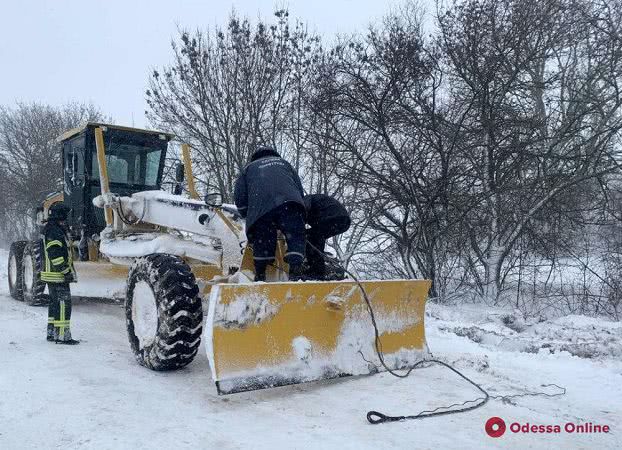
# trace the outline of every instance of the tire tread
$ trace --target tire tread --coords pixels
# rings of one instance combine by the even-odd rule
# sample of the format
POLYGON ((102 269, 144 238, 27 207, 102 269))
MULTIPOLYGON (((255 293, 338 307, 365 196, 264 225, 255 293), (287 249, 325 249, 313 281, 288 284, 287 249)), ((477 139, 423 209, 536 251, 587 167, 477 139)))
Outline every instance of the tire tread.
POLYGON ((189 266, 179 257, 166 254, 153 254, 137 259, 129 271, 125 306, 128 337, 135 357, 140 364, 153 370, 159 371, 180 369, 190 363, 197 354, 201 339, 203 316, 201 300, 198 296, 199 290, 196 284, 196 280, 189 266), (144 348, 140 348, 138 339, 135 334, 132 318, 132 305, 134 288, 139 281, 146 281, 153 289, 158 310, 158 328, 154 341, 144 348))

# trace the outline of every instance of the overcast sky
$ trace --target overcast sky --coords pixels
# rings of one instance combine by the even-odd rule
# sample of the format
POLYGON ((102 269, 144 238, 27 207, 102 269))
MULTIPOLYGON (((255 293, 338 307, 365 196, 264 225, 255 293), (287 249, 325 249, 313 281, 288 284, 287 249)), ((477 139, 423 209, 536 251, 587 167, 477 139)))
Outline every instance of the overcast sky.
POLYGON ((39 102, 58 105, 71 101, 92 102, 114 118, 117 124, 146 126, 144 93, 151 68, 171 62, 171 38, 176 35, 178 26, 192 29, 224 24, 233 7, 241 15, 251 17, 270 17, 276 5, 288 5, 291 16, 300 18, 314 30, 331 39, 338 33, 348 33, 365 28, 369 22, 380 18, 393 7, 400 4, 403 0, 292 0, 286 1, 256 0, 219 1, 215 0, 10 0, 2 2, 0 30, 0 105, 10 105, 19 100, 39 102))

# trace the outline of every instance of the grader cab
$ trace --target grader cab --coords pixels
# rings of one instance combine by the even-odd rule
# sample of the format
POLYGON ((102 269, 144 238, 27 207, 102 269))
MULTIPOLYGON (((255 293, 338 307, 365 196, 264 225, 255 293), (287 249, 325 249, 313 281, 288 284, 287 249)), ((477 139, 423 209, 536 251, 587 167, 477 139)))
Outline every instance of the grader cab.
POLYGON ((62 148, 63 174, 63 202, 72 209, 68 222, 72 233, 76 237, 83 232, 89 237, 102 231, 106 225, 103 211, 92 204, 92 200, 101 193, 101 187, 96 145, 95 128, 104 129, 105 158, 108 170, 108 181, 112 190, 119 195, 131 195, 135 193, 150 190, 160 190, 168 142, 174 137, 170 134, 108 125, 90 123, 85 126, 68 131, 58 139, 62 148))
MULTIPOLYGON (((126 195, 148 190, 160 189, 168 142, 173 138, 171 134, 118 126, 94 123, 88 123, 80 127, 71 129, 57 138, 61 155, 63 190, 50 194, 37 210, 36 221, 39 226, 47 220, 48 210, 52 204, 62 201, 71 209, 67 222, 69 234, 75 245, 74 261, 80 261, 80 284, 85 287, 80 294, 87 297, 91 291, 88 287, 92 281, 104 280, 112 285, 123 286, 128 271, 127 267, 110 264, 98 251, 99 234, 106 226, 104 211, 93 205, 92 200, 100 194, 99 166, 95 138, 95 128, 105 130, 105 144, 108 149, 105 158, 110 168, 109 181, 115 192, 126 195)), ((38 233, 29 241, 20 241, 13 244, 9 261, 9 285, 11 294, 16 298, 34 305, 46 302, 45 285, 38 277, 41 265, 41 252, 38 233)))
MULTIPOLYGON (((193 361, 203 338, 213 378, 219 393, 230 393, 343 376, 373 373, 387 366, 393 369, 408 367, 425 355, 424 310, 430 282, 426 280, 359 281, 354 280, 287 282, 287 266, 282 259, 286 243, 280 239, 276 249, 277 261, 265 284, 253 282, 252 249, 245 247, 244 223, 234 206, 197 198, 188 146, 182 146, 185 171, 177 173, 176 182, 181 184, 184 172, 191 198, 161 191, 167 146, 173 136, 167 133, 94 123, 67 132, 59 138, 63 156, 63 191, 49 197, 38 213, 39 223, 45 222, 49 206, 63 200, 72 210, 68 222, 79 285, 123 280, 127 332, 131 348, 139 364, 155 370, 178 369, 193 361), (384 364, 380 363, 380 348, 384 364)), ((12 297, 34 303, 45 301, 45 286, 38 276, 41 270, 39 237, 14 243, 9 256, 9 283, 12 297)))

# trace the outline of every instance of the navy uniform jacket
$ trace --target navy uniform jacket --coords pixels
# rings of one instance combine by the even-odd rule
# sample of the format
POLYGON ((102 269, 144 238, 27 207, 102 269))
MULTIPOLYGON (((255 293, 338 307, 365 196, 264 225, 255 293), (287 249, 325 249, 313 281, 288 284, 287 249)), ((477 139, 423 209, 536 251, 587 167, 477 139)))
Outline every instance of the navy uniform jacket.
POLYGON ((349 227, 351 223, 351 218, 345 207, 336 198, 323 194, 312 194, 304 196, 304 200, 306 211, 306 222, 314 229, 319 229, 331 236, 335 234, 328 231, 332 230, 338 234, 345 232, 349 227))
POLYGON ((299 204, 304 209, 304 203, 303 199, 304 193, 300 178, 292 166, 286 161, 280 157, 271 155, 257 159, 246 166, 236 181, 234 194, 235 202, 239 212, 246 220, 246 229, 250 230, 257 220, 274 209, 288 202, 299 204))

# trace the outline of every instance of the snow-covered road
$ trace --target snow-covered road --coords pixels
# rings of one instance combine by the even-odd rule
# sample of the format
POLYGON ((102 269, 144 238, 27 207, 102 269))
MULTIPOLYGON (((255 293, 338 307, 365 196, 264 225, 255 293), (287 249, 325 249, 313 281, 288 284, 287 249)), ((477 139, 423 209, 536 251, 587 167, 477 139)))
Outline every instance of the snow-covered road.
MULTIPOLYGON (((619 357, 579 358, 562 351, 554 354, 520 352, 490 340, 461 337, 447 330, 457 325, 487 327, 477 321, 483 316, 477 309, 449 310, 434 306, 426 325, 432 352, 454 365, 495 394, 541 389, 540 383, 556 383, 569 389, 566 396, 555 398, 534 397, 517 399, 512 404, 495 400, 473 412, 423 420, 372 426, 365 421, 366 411, 373 409, 392 414, 408 414, 477 397, 476 392, 444 367, 419 369, 403 381, 384 374, 218 397, 211 381, 204 351, 187 369, 171 373, 155 373, 135 364, 126 339, 123 311, 119 305, 80 302, 75 306, 72 326, 75 337, 84 340, 78 347, 66 347, 45 342, 46 308, 27 306, 8 297, 6 278, 6 252, 0 251, 0 449, 56 448, 131 449, 164 448, 264 448, 268 449, 345 448, 509 448, 621 448, 622 439, 622 363, 619 357), (507 423, 556 424, 593 422, 610 426, 609 434, 529 434, 509 432, 496 440, 487 436, 483 426, 490 416, 501 416, 507 423)), ((607 332, 617 336, 617 324, 610 324, 607 332)), ((608 344, 616 349, 621 342, 616 338, 608 344)))

